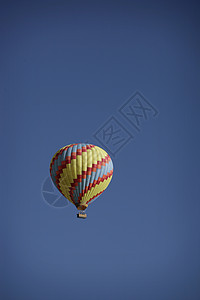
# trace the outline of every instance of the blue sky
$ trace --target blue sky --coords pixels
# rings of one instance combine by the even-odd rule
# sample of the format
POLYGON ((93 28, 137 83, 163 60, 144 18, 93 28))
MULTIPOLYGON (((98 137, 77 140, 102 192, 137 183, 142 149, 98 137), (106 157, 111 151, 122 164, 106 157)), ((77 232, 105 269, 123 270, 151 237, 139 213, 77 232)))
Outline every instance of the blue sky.
POLYGON ((76 2, 60 1, 8 1, 0 4, 0 46, 1 83, 0 87, 1 111, 2 195, 1 199, 3 252, 2 258, 2 299, 80 299, 157 299, 161 300, 184 299, 196 300, 200 298, 199 279, 200 275, 199 166, 199 9, 198 1, 183 2, 141 1, 76 2), (94 136, 111 117, 118 121, 132 138, 114 155, 110 151, 114 166, 113 180, 103 195, 89 207, 87 220, 77 220, 75 207, 71 205, 58 209, 47 205, 41 194, 42 184, 49 174, 49 164, 54 153, 60 148, 70 143, 87 142, 102 146, 94 136), (118 110, 136 91, 140 92, 144 97, 159 113, 155 116, 149 111, 147 121, 141 119, 140 132, 118 110))

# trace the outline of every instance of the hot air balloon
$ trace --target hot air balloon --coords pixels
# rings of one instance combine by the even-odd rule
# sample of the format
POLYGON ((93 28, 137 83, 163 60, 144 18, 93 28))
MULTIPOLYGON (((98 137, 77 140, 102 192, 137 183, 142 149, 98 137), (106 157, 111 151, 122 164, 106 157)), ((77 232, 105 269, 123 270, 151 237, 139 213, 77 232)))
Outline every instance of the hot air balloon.
POLYGON ((113 164, 111 158, 104 150, 97 146, 89 144, 79 143, 77 144, 71 144, 64 147, 57 151, 53 157, 50 164, 50 174, 53 182, 57 188, 71 203, 75 205, 78 210, 77 217, 80 218, 87 218, 85 211, 90 204, 100 196, 110 183, 113 173, 113 164))

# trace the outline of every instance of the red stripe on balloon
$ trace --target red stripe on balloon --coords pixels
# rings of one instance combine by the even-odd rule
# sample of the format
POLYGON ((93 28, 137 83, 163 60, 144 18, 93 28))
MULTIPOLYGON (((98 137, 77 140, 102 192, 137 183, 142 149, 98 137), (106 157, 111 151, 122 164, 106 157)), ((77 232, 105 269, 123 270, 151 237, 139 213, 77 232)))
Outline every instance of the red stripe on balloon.
MULTIPOLYGON (((81 194, 82 195, 83 193, 83 195, 87 193, 89 189, 90 191, 93 185, 93 183, 90 183, 89 186, 87 186, 79 195, 78 200, 79 204, 82 198, 81 194)), ((75 188, 78 185, 74 185, 78 182, 78 179, 74 179, 73 183, 72 183, 70 188, 69 189, 70 196, 73 197, 73 195, 75 188)), ((93 164, 92 167, 88 167, 87 170, 87 171, 82 171, 82 178, 86 178, 85 173, 86 172, 86 175, 91 175, 92 169, 94 169, 94 166, 96 166, 96 164, 93 164)), ((108 154, 104 160, 104 158, 100 161, 99 161, 96 163, 100 165, 99 166, 102 164, 102 160, 107 161, 105 162, 109 162, 111 159, 108 154)), ((79 181, 79 182, 83 182, 81 181, 83 180, 79 181)))

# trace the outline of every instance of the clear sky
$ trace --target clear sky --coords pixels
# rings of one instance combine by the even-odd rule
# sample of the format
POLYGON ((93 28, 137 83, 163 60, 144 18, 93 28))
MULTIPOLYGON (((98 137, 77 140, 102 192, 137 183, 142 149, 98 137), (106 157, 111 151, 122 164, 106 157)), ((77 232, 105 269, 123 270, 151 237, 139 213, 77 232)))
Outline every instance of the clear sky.
POLYGON ((0 88, 1 110, 1 171, 2 253, 2 300, 107 299, 164 300, 200 300, 200 248, 199 155, 200 151, 199 138, 199 61, 200 45, 198 1, 74 1, 3 1, 0 10, 0 88), (42 184, 49 175, 49 164, 54 153, 60 148, 70 143, 87 142, 103 147, 102 140, 114 163, 114 175, 110 186, 87 210, 88 220, 77 219, 75 207, 71 205, 61 208, 52 207, 45 202, 41 193, 42 184), (126 119, 120 109, 137 90, 158 113, 147 111, 147 119, 139 117, 139 130, 127 119, 134 117, 125 110, 126 119), (118 130, 115 126, 122 126, 125 130, 120 136, 126 143, 116 153, 116 145, 110 146, 109 134, 103 141, 102 129, 107 121, 115 123, 109 125, 111 129, 118 130))

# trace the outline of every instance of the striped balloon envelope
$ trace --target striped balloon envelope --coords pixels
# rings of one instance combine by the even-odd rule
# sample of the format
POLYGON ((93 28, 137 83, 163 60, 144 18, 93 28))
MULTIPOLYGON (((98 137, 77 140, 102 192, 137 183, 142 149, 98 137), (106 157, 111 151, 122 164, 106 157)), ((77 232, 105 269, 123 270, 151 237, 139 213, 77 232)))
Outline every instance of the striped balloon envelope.
POLYGON ((50 164, 50 174, 53 182, 58 189, 69 201, 75 205, 80 212, 77 217, 87 218, 84 211, 88 206, 90 204, 102 194, 109 184, 112 178, 113 172, 113 164, 111 158, 104 150, 97 146, 89 144, 79 143, 77 144, 71 144, 60 149, 53 157, 50 164))

